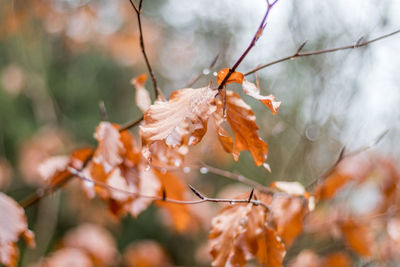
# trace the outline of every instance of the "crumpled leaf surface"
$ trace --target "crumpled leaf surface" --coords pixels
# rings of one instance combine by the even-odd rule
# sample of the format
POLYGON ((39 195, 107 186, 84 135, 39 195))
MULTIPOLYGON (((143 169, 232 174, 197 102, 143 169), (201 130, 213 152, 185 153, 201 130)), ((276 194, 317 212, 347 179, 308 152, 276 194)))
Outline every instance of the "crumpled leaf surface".
POLYGON ((209 235, 210 247, 210 252, 213 258, 212 266, 244 266, 246 261, 257 258, 260 263, 266 266, 273 267, 282 266, 283 258, 286 252, 285 247, 274 229, 267 226, 268 212, 263 206, 255 206, 250 203, 248 204, 238 204, 226 206, 212 221, 212 227, 209 235))
POLYGON ((158 140, 165 140, 166 145, 175 146, 179 146, 188 142, 189 145, 197 144, 202 138, 206 131, 207 123, 209 115, 216 110, 214 99, 217 92, 209 87, 196 89, 188 88, 179 90, 172 93, 169 101, 163 101, 157 100, 147 111, 144 116, 145 124, 139 127, 144 144, 148 144, 158 140))
POLYGON ((0 221, 0 263, 9 266, 17 266, 19 254, 17 244, 20 236, 22 235, 25 239, 29 246, 34 247, 35 245, 34 238, 34 234, 28 228, 27 221, 25 215, 24 209, 14 200, 3 193, 0 192, 0 214, 1 212, 0 221))

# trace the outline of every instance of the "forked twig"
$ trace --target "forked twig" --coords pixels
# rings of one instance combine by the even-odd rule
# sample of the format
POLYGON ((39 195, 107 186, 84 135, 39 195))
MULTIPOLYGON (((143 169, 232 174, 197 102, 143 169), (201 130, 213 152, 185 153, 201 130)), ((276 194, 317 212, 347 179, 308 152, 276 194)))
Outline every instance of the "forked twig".
POLYGON ((250 199, 233 199, 217 198, 213 198, 207 197, 202 194, 192 186, 189 185, 189 188, 194 192, 196 196, 200 198, 199 200, 180 200, 168 198, 166 196, 166 192, 161 196, 152 196, 140 194, 135 192, 131 192, 118 188, 109 185, 103 182, 99 181, 93 180, 82 175, 81 172, 71 167, 68 167, 68 171, 76 177, 84 181, 92 183, 100 187, 117 192, 129 195, 138 198, 144 198, 149 199, 171 203, 177 204, 188 205, 198 204, 206 202, 210 202, 225 203, 236 204, 251 203, 256 206, 262 206, 267 209, 270 209, 266 204, 258 200, 250 199))
POLYGON ((257 41, 261 36, 267 24, 266 25, 266 20, 272 7, 279 1, 275 0, 271 3, 267 0, 267 9, 261 22, 254 36, 249 45, 243 53, 235 63, 229 70, 228 74, 226 75, 221 83, 218 88, 218 90, 223 90, 224 86, 233 72, 234 73, 236 69, 247 55, 250 51, 255 45, 257 41))
POLYGON ((350 49, 354 49, 366 46, 370 44, 397 34, 400 33, 400 29, 395 31, 367 41, 363 41, 361 37, 356 43, 348 45, 335 48, 326 49, 301 52, 301 51, 304 47, 305 43, 302 44, 297 50, 294 54, 278 59, 257 67, 251 70, 243 75, 247 76, 256 72, 260 70, 268 67, 275 64, 286 61, 308 56, 321 54, 330 53, 338 51, 350 49))

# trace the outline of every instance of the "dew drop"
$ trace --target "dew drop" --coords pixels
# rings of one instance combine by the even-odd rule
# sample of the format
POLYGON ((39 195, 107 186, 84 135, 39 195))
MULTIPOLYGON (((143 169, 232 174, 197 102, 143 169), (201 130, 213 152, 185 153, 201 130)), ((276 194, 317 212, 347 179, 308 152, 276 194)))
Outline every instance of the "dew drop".
POLYGON ((208 173, 208 169, 205 167, 201 167, 200 169, 200 173, 203 174, 207 174, 208 173))
POLYGON ((161 171, 162 174, 166 174, 167 173, 167 169, 166 168, 162 168, 161 171))
POLYGON ((186 173, 190 173, 191 169, 190 167, 186 166, 183 168, 183 172, 186 173))
POLYGON ((219 74, 217 72, 213 72, 213 75, 216 76, 219 74))
POLYGON ((229 204, 231 204, 231 205, 235 204, 235 201, 230 201, 229 204))
POLYGON ((263 166, 269 173, 271 173, 271 169, 269 164, 268 163, 264 163, 263 166))
POLYGON ((150 169, 150 164, 147 164, 145 168, 145 171, 149 171, 150 169))
POLYGON ((206 69, 203 69, 202 73, 205 75, 207 75, 211 72, 210 71, 208 68, 204 68, 206 69))

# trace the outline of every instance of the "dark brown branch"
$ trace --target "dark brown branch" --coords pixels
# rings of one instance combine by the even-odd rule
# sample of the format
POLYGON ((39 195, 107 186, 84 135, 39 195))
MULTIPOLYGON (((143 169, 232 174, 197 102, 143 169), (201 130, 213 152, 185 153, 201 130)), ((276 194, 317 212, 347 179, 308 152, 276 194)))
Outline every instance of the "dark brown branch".
POLYGON ((276 4, 278 0, 276 0, 271 3, 267 0, 267 9, 261 22, 249 45, 243 53, 235 63, 229 70, 228 74, 225 77, 221 83, 218 88, 218 90, 222 90, 224 87, 229 78, 236 69, 247 55, 250 51, 255 45, 257 41, 261 36, 266 26, 266 20, 272 7, 276 4))
POLYGON ((140 44, 141 50, 145 60, 147 68, 151 78, 153 84, 156 100, 159 96, 163 97, 163 95, 160 89, 157 84, 157 79, 156 81, 155 75, 150 63, 145 49, 143 33, 141 18, 142 5, 143 1, 144 0, 139 0, 139 7, 138 7, 134 4, 133 0, 129 0, 137 16, 139 30, 140 38, 140 44))
MULTIPOLYGON (((128 191, 114 187, 100 181, 93 180, 88 178, 84 176, 77 170, 73 168, 69 167, 68 170, 70 172, 75 176, 72 176, 85 181, 90 182, 100 187, 117 192, 123 193, 137 198, 144 198, 156 200, 170 203, 186 205, 201 204, 199 203, 210 202, 227 203, 234 204, 249 203, 248 199, 234 199, 210 198, 198 193, 199 195, 195 194, 198 196, 201 195, 203 198, 199 200, 187 200, 187 201, 168 198, 163 196, 150 196, 128 191)), ((251 200, 250 203, 257 206, 262 206, 267 209, 269 209, 267 205, 261 201, 255 200, 251 200)), ((197 193, 198 191, 191 186, 191 188, 194 193, 193 188, 197 193)))
POLYGON ((142 121, 143 121, 144 117, 143 114, 139 119, 133 120, 123 125, 119 130, 121 132, 129 129, 137 125, 142 121))
POLYGON ((268 67, 275 64, 294 59, 313 55, 317 55, 321 54, 330 53, 343 50, 354 49, 366 46, 370 44, 397 34, 400 33, 400 29, 395 31, 367 41, 363 41, 362 37, 354 44, 339 47, 335 48, 318 50, 309 51, 305 52, 301 52, 302 48, 304 47, 304 43, 300 46, 296 53, 293 54, 289 56, 281 58, 265 64, 255 68, 244 74, 246 76, 247 76, 260 70, 268 67))

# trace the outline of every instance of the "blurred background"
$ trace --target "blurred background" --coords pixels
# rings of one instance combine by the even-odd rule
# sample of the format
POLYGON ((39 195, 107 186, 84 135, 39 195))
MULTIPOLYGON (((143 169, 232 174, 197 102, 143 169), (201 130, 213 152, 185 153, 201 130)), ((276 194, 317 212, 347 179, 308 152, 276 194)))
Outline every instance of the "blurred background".
MULTIPOLYGON (((0 7, 0 189, 19 201, 41 186, 37 165, 49 156, 65 154, 82 145, 96 145, 92 134, 101 117, 98 102, 104 101, 109 120, 121 124, 142 116, 134 101, 135 92, 130 82, 132 78, 147 71, 140 48, 136 16, 128 0, 37 0, 33 1, 3 0, 0 7)), ((255 111, 261 135, 269 145, 268 161, 273 172, 255 166, 249 153, 243 151, 237 164, 225 153, 211 134, 192 152, 194 156, 213 166, 239 173, 266 185, 276 180, 297 181, 307 185, 314 181, 335 161, 344 146, 349 153, 373 145, 371 149, 397 159, 400 155, 399 141, 400 95, 399 56, 400 34, 364 47, 292 60, 270 66, 247 78, 253 82, 258 78, 262 95, 273 94, 282 104, 277 115, 273 115, 260 103, 243 94, 239 86, 230 85, 255 111), (373 144, 385 132, 378 144, 373 144)), ((160 87, 167 97, 174 90, 184 88, 194 77, 203 74, 193 87, 202 87, 215 80, 215 72, 232 65, 247 47, 265 11, 266 5, 264 0, 197 0, 144 0, 142 14, 145 45, 160 87), (218 60, 212 69, 207 68, 218 54, 218 60)), ((64 236, 85 223, 103 233, 120 258, 139 251, 138 246, 148 245, 143 251, 157 250, 162 260, 180 266, 209 265, 206 243, 208 226, 218 207, 212 205, 192 206, 204 221, 198 230, 181 233, 174 231, 160 212, 152 206, 135 219, 128 215, 119 221, 108 214, 106 205, 100 200, 88 200, 78 187, 73 184, 26 210, 30 227, 35 231, 38 246, 35 250, 21 249, 21 266, 27 266, 55 250, 64 236)), ((307 41, 303 51, 354 44, 361 38, 367 40, 400 29, 400 1, 386 0, 320 1, 316 0, 302 1, 279 0, 271 12, 263 35, 237 70, 244 73, 262 64, 293 54, 303 42, 307 41)), ((228 179, 194 169, 183 174, 184 179, 209 196, 238 191, 249 191, 249 187, 231 188, 228 179)))

